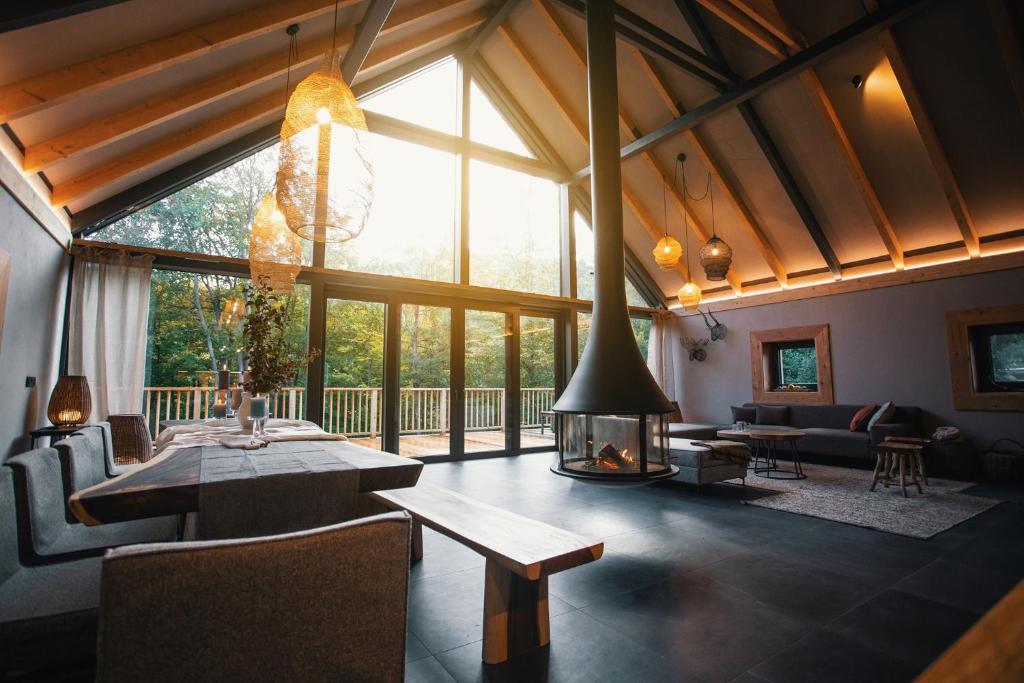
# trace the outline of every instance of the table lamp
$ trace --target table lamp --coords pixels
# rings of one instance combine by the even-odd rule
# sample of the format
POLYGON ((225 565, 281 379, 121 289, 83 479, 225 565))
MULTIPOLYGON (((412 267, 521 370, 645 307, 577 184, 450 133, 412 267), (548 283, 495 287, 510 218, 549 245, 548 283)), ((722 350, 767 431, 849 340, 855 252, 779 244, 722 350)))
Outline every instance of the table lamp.
POLYGON ((59 426, 69 426, 83 424, 88 420, 91 413, 91 394, 87 378, 79 375, 66 375, 59 378, 51 396, 47 410, 47 415, 52 424, 59 426))

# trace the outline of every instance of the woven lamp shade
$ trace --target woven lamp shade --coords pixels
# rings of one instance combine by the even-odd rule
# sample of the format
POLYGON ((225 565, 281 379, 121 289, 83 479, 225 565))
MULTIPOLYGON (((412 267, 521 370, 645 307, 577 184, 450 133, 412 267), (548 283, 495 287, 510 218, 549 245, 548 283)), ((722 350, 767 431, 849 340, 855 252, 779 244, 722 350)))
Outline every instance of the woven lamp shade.
POLYGON ((274 192, 265 195, 258 206, 252 226, 249 255, 251 276, 254 281, 264 283, 273 293, 286 294, 293 290, 296 277, 301 269, 302 259, 302 248, 300 238, 288 228, 284 215, 279 211, 274 192))
POLYGON ((114 462, 118 465, 141 463, 150 460, 153 454, 153 446, 145 416, 141 414, 122 414, 118 415, 110 415, 108 419, 111 429, 111 436, 114 453, 114 462))
POLYGON ((701 289, 693 281, 688 281, 678 292, 677 296, 681 304, 685 308, 692 308, 698 306, 701 301, 701 289))
POLYGON ((658 242, 652 252, 657 265, 663 270, 671 270, 679 261, 683 251, 680 243, 675 239, 668 235, 664 235, 658 242))
POLYGON ((726 242, 714 236, 699 250, 699 260, 708 280, 715 281, 724 280, 732 262, 732 249, 726 242))
POLYGON ((66 375, 60 378, 52 393, 47 410, 47 417, 54 426, 69 426, 83 424, 88 420, 91 413, 91 393, 87 378, 84 376, 66 375))
POLYGON ((364 115, 351 90, 342 79, 339 64, 340 51, 329 51, 319 69, 299 83, 289 100, 281 133, 280 157, 276 188, 278 205, 290 229, 301 237, 319 242, 345 242, 359 235, 368 220, 373 200, 373 169, 365 150, 362 137, 367 128, 364 115))

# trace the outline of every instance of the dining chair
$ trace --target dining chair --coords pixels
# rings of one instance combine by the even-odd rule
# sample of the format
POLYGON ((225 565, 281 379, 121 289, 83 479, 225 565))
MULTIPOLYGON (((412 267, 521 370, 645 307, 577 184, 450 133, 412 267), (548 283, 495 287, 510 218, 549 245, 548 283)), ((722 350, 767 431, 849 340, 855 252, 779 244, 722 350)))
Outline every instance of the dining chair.
POLYGON ((411 523, 409 515, 398 511, 311 530, 258 538, 143 545, 113 549, 105 556, 102 569, 97 664, 97 681, 143 680, 156 682, 244 680, 248 681, 317 680, 403 681, 411 523))

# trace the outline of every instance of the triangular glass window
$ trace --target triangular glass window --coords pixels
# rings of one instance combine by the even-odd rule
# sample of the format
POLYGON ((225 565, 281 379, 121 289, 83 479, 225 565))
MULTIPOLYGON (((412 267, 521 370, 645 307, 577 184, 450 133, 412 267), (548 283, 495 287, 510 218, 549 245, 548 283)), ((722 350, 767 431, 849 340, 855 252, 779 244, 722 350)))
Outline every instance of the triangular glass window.
POLYGON ((366 110, 382 114, 414 124, 451 134, 456 134, 458 69, 456 60, 449 58, 399 81, 377 93, 360 100, 360 105, 366 110))
POLYGON ((470 139, 476 142, 524 156, 534 158, 535 156, 474 80, 471 84, 470 99, 470 139))

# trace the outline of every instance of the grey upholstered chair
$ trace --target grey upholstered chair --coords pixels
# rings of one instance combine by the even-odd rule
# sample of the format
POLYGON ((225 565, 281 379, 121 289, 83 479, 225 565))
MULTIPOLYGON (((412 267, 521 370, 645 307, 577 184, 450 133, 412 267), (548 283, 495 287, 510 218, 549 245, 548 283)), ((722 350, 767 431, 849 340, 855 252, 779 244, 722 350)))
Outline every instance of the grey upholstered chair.
POLYGON ((14 488, 11 468, 0 466, 0 679, 7 672, 42 669, 92 657, 95 651, 97 608, 99 600, 100 557, 93 557, 71 562, 30 567, 23 566, 19 560, 14 488))
POLYGON ((65 517, 66 499, 63 494, 62 471, 57 452, 54 448, 40 448, 9 458, 5 464, 13 470, 15 486, 19 552, 21 561, 25 566, 65 561, 102 553, 109 547, 147 542, 170 541, 177 538, 178 522, 177 517, 161 517, 88 527, 82 524, 70 524, 65 517))
POLYGON ((97 681, 197 682, 202 681, 403 681, 410 548, 410 519, 405 512, 378 515, 307 531, 250 539, 145 545, 115 549, 106 554, 102 569, 97 681))
MULTIPOLYGON (((64 497, 65 501, 76 492, 107 480, 108 474, 105 458, 106 447, 103 429, 97 425, 89 425, 52 445, 57 450, 60 460, 64 497)), ((79 523, 68 508, 64 507, 66 518, 71 523, 79 523)))

